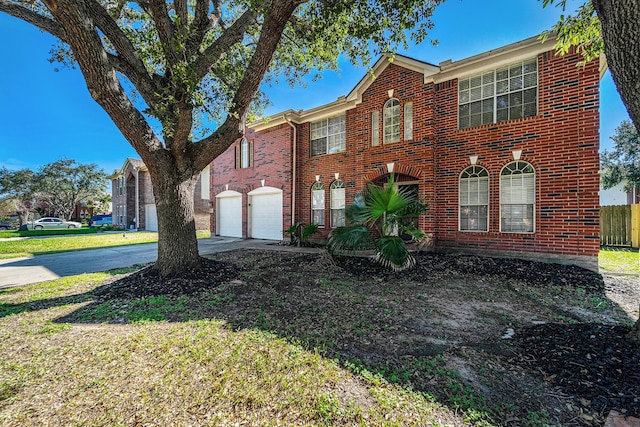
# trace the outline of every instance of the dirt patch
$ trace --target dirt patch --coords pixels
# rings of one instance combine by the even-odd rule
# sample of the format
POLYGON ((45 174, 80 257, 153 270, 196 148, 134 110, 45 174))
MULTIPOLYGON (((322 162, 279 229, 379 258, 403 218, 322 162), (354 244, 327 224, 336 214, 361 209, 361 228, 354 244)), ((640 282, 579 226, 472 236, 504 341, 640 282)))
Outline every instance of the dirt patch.
MULTIPOLYGON (((575 267, 516 260, 418 253, 416 269, 393 274, 367 258, 330 258, 324 251, 313 254, 277 251, 239 250, 215 255, 213 260, 203 261, 204 270, 181 277, 162 279, 150 268, 100 288, 95 293, 99 300, 142 299, 159 294, 174 298, 187 296, 185 310, 174 312, 172 320, 220 317, 236 329, 260 328, 301 343, 339 361, 353 370, 377 373, 391 381, 421 391, 455 409, 467 410, 472 420, 510 426, 531 425, 601 425, 611 409, 640 417, 640 346, 630 344, 623 336, 636 318, 640 291, 636 277, 604 276, 575 267)), ((347 387, 342 398, 364 399, 356 387, 347 387)))

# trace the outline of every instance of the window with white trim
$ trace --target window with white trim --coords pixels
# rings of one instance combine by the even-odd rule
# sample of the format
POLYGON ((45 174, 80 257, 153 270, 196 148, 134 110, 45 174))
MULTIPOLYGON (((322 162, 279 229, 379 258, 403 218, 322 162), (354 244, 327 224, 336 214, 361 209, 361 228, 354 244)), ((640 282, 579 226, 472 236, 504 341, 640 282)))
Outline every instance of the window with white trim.
POLYGON ((471 77, 462 79, 458 81, 459 128, 463 129, 498 122, 537 115, 538 101, 538 81, 537 58, 527 60, 471 77))
POLYGON ((240 142, 235 148, 235 168, 238 169, 249 168, 253 166, 253 141, 250 141, 243 137, 240 142))
POLYGON ((327 154, 331 154, 346 151, 346 129, 345 114, 339 116, 311 123, 310 135, 311 143, 311 156, 315 156, 327 154))
POLYGON ((412 102, 406 102, 404 105, 404 140, 413 140, 413 113, 412 102))
POLYGON ((398 142, 400 141, 400 103, 398 99, 392 98, 385 103, 383 111, 383 144, 398 142))
POLYGON ((379 110, 378 112, 377 110, 372 112, 371 119, 371 142, 372 146, 379 146, 379 110))
POLYGON ((529 233, 534 232, 535 190, 535 172, 533 166, 527 162, 519 160, 505 165, 500 174, 500 213, 501 219, 500 232, 520 232, 529 233))
POLYGON ((311 222, 320 226, 324 227, 325 223, 324 216, 325 208, 325 188, 323 183, 319 182, 315 182, 311 189, 311 205, 312 209, 311 216, 311 222))
POLYGON ((489 177, 488 172, 484 167, 473 165, 463 170, 460 175, 459 184, 459 231, 488 231, 489 184, 489 177))
POLYGON ((339 180, 332 181, 330 188, 331 217, 331 226, 332 228, 345 226, 345 186, 343 181, 339 180))

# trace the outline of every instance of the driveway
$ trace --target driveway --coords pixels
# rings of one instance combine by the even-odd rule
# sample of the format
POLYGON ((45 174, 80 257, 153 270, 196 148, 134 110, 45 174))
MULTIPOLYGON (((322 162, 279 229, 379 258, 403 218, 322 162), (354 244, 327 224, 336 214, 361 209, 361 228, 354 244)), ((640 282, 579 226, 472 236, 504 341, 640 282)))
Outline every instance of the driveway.
MULTIPOLYGON (((67 252, 55 254, 41 255, 29 258, 16 258, 4 260, 0 260, 0 288, 4 288, 29 284, 85 273, 90 273, 152 262, 157 259, 157 243, 143 244, 67 252)), ((245 240, 234 238, 212 237, 198 240, 199 254, 206 254, 246 247, 255 247, 271 245, 274 241, 245 240)))

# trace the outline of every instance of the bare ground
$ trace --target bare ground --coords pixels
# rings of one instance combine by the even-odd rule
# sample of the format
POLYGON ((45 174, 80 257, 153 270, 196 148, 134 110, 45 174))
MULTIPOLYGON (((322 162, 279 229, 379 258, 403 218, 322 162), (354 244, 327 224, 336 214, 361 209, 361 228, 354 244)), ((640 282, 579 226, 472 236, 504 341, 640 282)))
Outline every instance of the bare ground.
MULTIPOLYGON (((380 373, 393 382, 426 393, 454 409, 470 414, 483 413, 476 419, 506 426, 535 425, 602 425, 610 409, 640 417, 640 348, 623 337, 637 317, 640 288, 637 276, 603 276, 575 267, 469 256, 419 254, 416 269, 392 274, 366 258, 332 258, 324 252, 309 252, 239 250, 216 254, 213 260, 204 261, 204 271, 162 281, 151 267, 92 291, 96 302, 142 300, 152 295, 189 296, 189 318, 222 318, 235 329, 260 328, 312 348, 357 372, 364 370, 380 373)), ((89 322, 106 320, 87 317, 90 307, 71 314, 60 321, 89 322)), ((358 397, 356 386, 344 390, 345 396, 358 397)), ((127 322, 127 318, 111 318, 109 322, 127 322)), ((186 320, 176 314, 175 321, 186 320)))

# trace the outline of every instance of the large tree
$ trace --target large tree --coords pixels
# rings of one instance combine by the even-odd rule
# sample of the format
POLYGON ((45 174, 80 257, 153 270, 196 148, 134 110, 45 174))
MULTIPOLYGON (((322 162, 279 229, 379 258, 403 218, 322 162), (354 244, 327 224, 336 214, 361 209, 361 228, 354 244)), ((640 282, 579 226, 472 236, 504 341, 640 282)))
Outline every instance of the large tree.
POLYGON ((75 160, 63 159, 43 166, 36 175, 36 185, 38 198, 66 219, 70 219, 77 204, 91 201, 104 195, 104 188, 107 175, 94 164, 79 164, 75 160))
POLYGON ((265 79, 285 79, 293 82, 312 71, 336 66, 339 54, 345 53, 352 61, 370 62, 371 48, 375 54, 389 52, 407 42, 407 30, 411 29, 414 42, 422 41, 431 25, 430 17, 435 6, 443 0, 132 0, 0 0, 0 10, 30 23, 63 41, 55 57, 74 60, 83 74, 90 94, 105 110, 148 167, 156 200, 159 232, 157 267, 163 275, 200 267, 195 232, 193 192, 199 172, 243 135, 246 121, 266 101, 259 88, 265 79))
MULTIPOLYGON (((593 59, 602 53, 605 53, 612 77, 624 104, 635 126, 640 130, 640 2, 636 0, 589 0, 580 6, 573 15, 563 15, 553 29, 557 34, 557 41, 556 46, 560 53, 567 52, 570 46, 577 46, 587 60, 593 59)), ((543 0, 543 6, 554 4, 566 8, 566 0, 543 0)))

